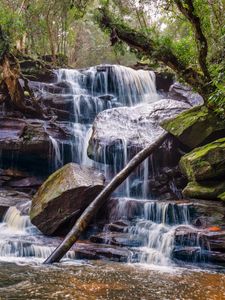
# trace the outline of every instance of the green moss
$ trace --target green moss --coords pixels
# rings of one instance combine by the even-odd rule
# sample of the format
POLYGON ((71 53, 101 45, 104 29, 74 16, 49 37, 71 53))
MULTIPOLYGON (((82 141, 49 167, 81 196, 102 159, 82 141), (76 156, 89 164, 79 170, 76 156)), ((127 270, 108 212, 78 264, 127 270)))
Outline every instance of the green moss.
POLYGON ((193 182, 189 182, 188 184, 183 191, 183 195, 186 197, 191 198, 210 199, 216 199, 220 198, 221 200, 221 195, 225 195, 225 181, 206 181, 201 183, 193 182))
POLYGON ((180 140, 184 144, 191 148, 193 148, 199 145, 204 142, 204 140, 212 134, 225 128, 225 122, 221 121, 213 112, 208 110, 205 106, 198 106, 191 109, 180 114, 174 118, 167 120, 163 121, 161 124, 162 127, 180 140))
POLYGON ((220 199, 224 201, 225 201, 225 192, 221 193, 218 197, 220 199))
POLYGON ((183 174, 187 176, 190 181, 195 181, 195 180, 199 181, 225 175, 225 138, 221 138, 213 142, 201 147, 195 149, 181 158, 180 165, 181 170, 183 174))

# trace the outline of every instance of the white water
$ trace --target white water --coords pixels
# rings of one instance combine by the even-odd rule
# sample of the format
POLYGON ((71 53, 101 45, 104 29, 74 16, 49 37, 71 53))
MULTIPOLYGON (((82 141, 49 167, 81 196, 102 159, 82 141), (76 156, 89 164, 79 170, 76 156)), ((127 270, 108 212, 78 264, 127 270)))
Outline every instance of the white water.
POLYGON ((52 149, 51 154, 50 152, 50 157, 52 157, 53 163, 53 169, 58 169, 63 166, 63 158, 62 151, 60 149, 60 145, 58 141, 56 139, 49 135, 50 141, 51 141, 52 149))
MULTIPOLYGON (((74 117, 73 124, 74 139, 71 143, 72 161, 90 166, 98 168, 104 172, 107 179, 111 179, 117 172, 127 164, 130 159, 126 137, 121 136, 122 157, 115 155, 115 163, 112 167, 106 164, 106 149, 104 149, 104 163, 102 164, 91 161, 87 156, 88 142, 92 133, 92 123, 97 114, 102 111, 113 107, 126 106, 133 106, 142 103, 150 103, 159 100, 156 90, 155 83, 155 73, 147 71, 135 71, 129 68, 115 65, 116 66, 99 66, 84 70, 74 70, 62 69, 57 71, 58 79, 58 83, 66 83, 67 87, 60 96, 66 98, 72 95, 73 103, 73 113, 74 117)), ((150 201, 145 203, 143 211, 138 214, 135 221, 129 229, 130 234, 137 236, 142 240, 142 247, 137 250, 140 251, 139 261, 143 263, 161 265, 167 265, 171 264, 171 254, 173 249, 174 239, 174 232, 179 225, 188 223, 188 210, 185 206, 173 205, 150 201), (170 214, 173 220, 168 219, 170 214)), ((40 233, 30 222, 28 216, 22 216, 16 207, 11 207, 7 212, 0 226, 0 258, 13 257, 32 257, 44 259, 48 257, 54 248, 54 246, 46 246, 43 237, 40 233)), ((142 181, 142 189, 139 196, 147 199, 148 191, 149 168, 154 177, 154 172, 153 163, 150 156, 137 171, 138 176, 142 181)), ((52 147, 53 164, 55 169, 60 167, 64 164, 63 146, 54 138, 50 136, 52 147)), ((120 199, 116 218, 127 218, 126 200, 120 199)), ((130 197, 131 187, 131 178, 128 178, 120 191, 120 195, 130 197)), ((51 243, 55 239, 48 239, 47 244, 51 243)), ((68 253, 69 257, 73 256, 73 253, 68 253)), ((45 89, 45 93, 49 92, 45 89)))
MULTIPOLYGON (((196 234, 196 229, 189 225, 191 223, 189 207, 188 203, 165 202, 153 200, 141 200, 129 198, 119 198, 114 200, 115 202, 110 217, 111 223, 120 220, 127 221, 131 224, 125 230, 129 235, 131 240, 133 239, 141 242, 141 247, 135 248, 134 255, 131 259, 131 262, 137 261, 142 264, 162 266, 173 266, 174 264, 172 257, 173 250, 175 246, 175 231, 184 228, 189 228, 189 230, 196 234), (138 252, 138 260, 135 253, 138 252)), ((201 234, 200 232, 196 237, 189 237, 191 246, 199 250, 200 256, 202 251, 201 234)))
MULTIPOLYGON (((106 180, 109 180, 122 168, 127 164, 130 159, 127 148, 127 142, 125 137, 121 137, 123 153, 123 157, 115 159, 117 162, 112 166, 107 165, 106 152, 104 150, 104 164, 97 163, 89 159, 87 155, 88 144, 91 134, 92 123, 96 115, 102 111, 113 107, 124 106, 132 106, 137 104, 156 101, 160 99, 157 93, 155 83, 155 76, 154 72, 141 70, 137 71, 130 68, 117 65, 102 65, 82 70, 63 69, 57 70, 58 84, 63 82, 68 85, 69 89, 65 89, 65 93, 60 96, 67 97, 69 95, 73 97, 75 121, 73 126, 74 128, 74 141, 72 145, 72 160, 78 163, 94 167, 105 173, 106 180)), ((147 180, 149 175, 148 162, 141 167, 140 174, 144 181, 143 195, 147 195, 147 180)), ((131 184, 130 178, 125 183, 119 190, 122 195, 126 196, 130 196, 131 184)))
MULTIPOLYGON (((54 239, 49 239, 43 240, 43 235, 38 231, 36 227, 31 224, 29 216, 25 215, 21 215, 20 211, 14 206, 8 209, 0 225, 0 260, 4 260, 8 257, 12 257, 17 258, 33 257, 33 259, 41 259, 41 262, 49 256, 55 248, 55 246, 46 246, 45 243, 51 245, 54 239)), ((69 252, 67 256, 69 258, 73 258, 75 253, 69 252)))

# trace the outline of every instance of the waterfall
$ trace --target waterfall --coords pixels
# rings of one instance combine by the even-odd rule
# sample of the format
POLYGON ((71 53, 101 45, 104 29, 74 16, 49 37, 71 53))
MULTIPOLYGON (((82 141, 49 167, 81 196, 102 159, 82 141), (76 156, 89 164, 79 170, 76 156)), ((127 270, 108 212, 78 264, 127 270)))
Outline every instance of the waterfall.
POLYGON ((50 135, 49 136, 51 142, 52 148, 53 151, 51 151, 50 156, 52 158, 53 170, 56 169, 58 169, 63 166, 63 158, 62 151, 60 149, 60 145, 58 141, 50 135))
MULTIPOLYGON (((31 224, 30 219, 28 215, 21 215, 21 213, 16 207, 12 206, 6 212, 0 225, 0 260, 9 257, 18 257, 16 258, 26 257, 41 258, 42 260, 48 257, 52 252, 56 248, 53 246, 46 246, 42 234, 38 231, 36 227, 31 224)), ((66 257, 69 258, 74 258, 74 252, 70 251, 66 257)), ((48 241, 48 243, 52 243, 52 241, 48 241)))
MULTIPOLYGON (((137 248, 133 248, 133 255, 130 259, 130 262, 138 262, 142 264, 168 266, 174 265, 173 256, 173 252, 184 248, 185 247, 189 247, 196 252, 196 256, 190 255, 190 261, 201 261, 207 258, 207 252, 210 248, 200 230, 199 232, 191 225, 191 217, 190 204, 186 203, 158 201, 156 200, 141 200, 130 198, 117 198, 112 200, 114 203, 111 207, 109 218, 112 224, 117 221, 128 222, 129 226, 124 228, 124 233, 127 233, 131 241, 136 240, 141 246, 137 248), (175 235, 177 231, 179 234, 175 235)), ((108 225, 105 225, 105 231, 108 232, 108 225)))
MULTIPOLYGON (((112 165, 108 165, 106 157, 106 147, 103 151, 104 162, 102 164, 95 161, 91 161, 87 156, 88 141, 90 137, 91 133, 92 122, 99 112, 110 108, 122 106, 132 106, 140 103, 153 102, 159 100, 159 96, 157 93, 155 83, 155 75, 153 71, 134 70, 130 68, 117 65, 101 65, 81 70, 65 69, 60 69, 56 71, 57 77, 57 84, 64 87, 60 96, 65 98, 71 96, 73 100, 73 107, 74 121, 73 125, 74 131, 74 140, 71 147, 72 157, 72 161, 82 164, 92 166, 104 172, 106 179, 109 180, 121 169, 127 164, 131 157, 131 155, 128 150, 128 145, 125 137, 121 139, 121 148, 123 152, 122 158, 115 153, 114 161, 112 165)), ((142 190, 143 197, 147 197, 147 182, 149 174, 149 165, 146 161, 138 172, 143 179, 144 176, 144 184, 142 190)), ((132 181, 128 178, 123 186, 118 190, 121 195, 126 196, 130 196, 132 181)), ((55 165, 59 167, 60 157, 54 141, 52 141, 56 155, 55 165)))

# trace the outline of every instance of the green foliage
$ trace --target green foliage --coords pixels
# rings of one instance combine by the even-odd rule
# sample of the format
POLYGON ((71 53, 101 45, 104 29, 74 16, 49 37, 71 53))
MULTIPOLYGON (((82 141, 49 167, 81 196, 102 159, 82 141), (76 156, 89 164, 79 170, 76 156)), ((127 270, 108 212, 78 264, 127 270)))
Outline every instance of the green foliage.
POLYGON ((2 2, 0 2, 0 22, 2 30, 3 31, 5 36, 8 36, 8 40, 9 40, 11 45, 14 45, 17 39, 22 37, 23 34, 25 30, 25 23, 23 18, 19 15, 17 11, 14 11, 9 8, 5 6, 4 6, 2 2))
POLYGON ((221 118, 225 119, 225 64, 224 62, 222 63, 217 65, 215 64, 210 66, 211 72, 211 73, 213 76, 213 83, 216 87, 215 91, 210 95, 209 100, 210 105, 212 106, 221 118))

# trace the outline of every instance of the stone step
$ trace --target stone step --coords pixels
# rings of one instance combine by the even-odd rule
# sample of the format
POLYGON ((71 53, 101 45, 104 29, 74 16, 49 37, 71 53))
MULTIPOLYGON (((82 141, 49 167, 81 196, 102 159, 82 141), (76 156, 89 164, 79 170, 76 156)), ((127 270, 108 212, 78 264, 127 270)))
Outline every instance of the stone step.
POLYGON ((190 261, 194 262, 193 261, 197 262, 201 261, 210 262, 214 263, 225 264, 225 253, 219 252, 221 251, 202 250, 198 247, 178 247, 173 250, 173 257, 179 260, 190 261))
POLYGON ((88 242, 82 243, 84 242, 77 242, 73 248, 75 251, 75 258, 80 259, 107 259, 115 261, 124 262, 128 262, 131 257, 132 257, 132 253, 130 250, 116 246, 111 245, 88 242))
POLYGON ((96 243, 112 245, 124 247, 136 247, 141 246, 141 241, 137 239, 134 238, 134 237, 127 233, 108 232, 104 232, 90 237, 90 241, 94 243, 96 243))

